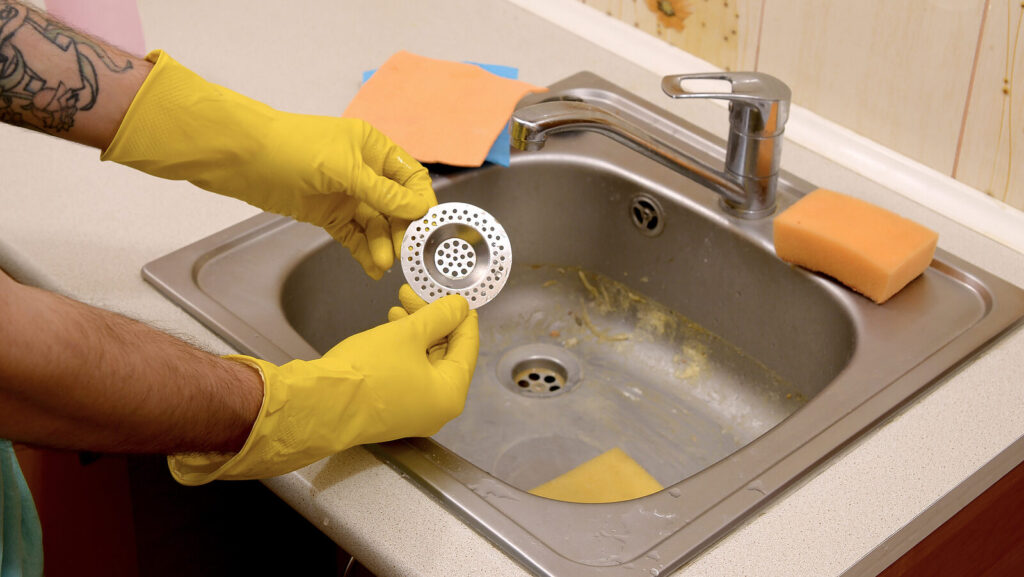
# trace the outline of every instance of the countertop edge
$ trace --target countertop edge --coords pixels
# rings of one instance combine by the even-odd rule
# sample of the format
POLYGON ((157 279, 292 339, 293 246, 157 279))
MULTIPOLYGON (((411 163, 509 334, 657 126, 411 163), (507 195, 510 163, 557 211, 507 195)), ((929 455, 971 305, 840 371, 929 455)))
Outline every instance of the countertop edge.
POLYGON ((909 551, 923 539, 937 529, 1024 461, 1024 435, 964 481, 955 487, 932 505, 841 574, 839 577, 875 577, 909 551))

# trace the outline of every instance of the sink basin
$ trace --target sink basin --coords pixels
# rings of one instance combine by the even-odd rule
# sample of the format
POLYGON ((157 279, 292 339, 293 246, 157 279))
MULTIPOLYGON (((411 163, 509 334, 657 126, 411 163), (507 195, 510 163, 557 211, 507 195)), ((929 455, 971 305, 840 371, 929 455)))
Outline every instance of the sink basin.
MULTIPOLYGON (((403 440, 367 447, 530 570, 539 575, 652 575, 679 567, 850 442, 1014 326, 1024 317, 1023 290, 940 250, 927 271, 884 305, 877 305, 825 277, 787 265, 773 254, 770 219, 744 220, 723 213, 713 192, 600 135, 578 132, 552 137, 543 151, 513 154, 512 165, 434 174, 438 200, 475 204, 494 216, 509 234, 515 265, 501 295, 480 310, 481 352, 464 413, 433 438, 403 440), (641 499, 609 504, 566 503, 535 496, 526 491, 616 446, 626 451, 666 488, 641 499)), ((403 280, 399 266, 374 283, 343 249, 318 228, 264 213, 146 265, 145 278, 239 350, 276 362, 317 357, 346 336, 382 324, 403 280)), ((636 123, 709 163, 723 156, 720 140, 590 74, 582 73, 554 85, 546 97, 611 101, 636 123)), ((777 191, 781 210, 816 186, 784 172, 777 191)))

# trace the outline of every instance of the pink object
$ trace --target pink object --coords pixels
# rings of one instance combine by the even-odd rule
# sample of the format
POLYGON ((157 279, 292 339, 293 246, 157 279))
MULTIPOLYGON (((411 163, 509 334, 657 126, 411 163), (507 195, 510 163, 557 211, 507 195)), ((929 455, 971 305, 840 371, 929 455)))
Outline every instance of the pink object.
POLYGON ((146 51, 140 16, 136 0, 45 0, 46 10, 61 19, 69 25, 106 41, 111 44, 136 55, 143 55, 146 51))

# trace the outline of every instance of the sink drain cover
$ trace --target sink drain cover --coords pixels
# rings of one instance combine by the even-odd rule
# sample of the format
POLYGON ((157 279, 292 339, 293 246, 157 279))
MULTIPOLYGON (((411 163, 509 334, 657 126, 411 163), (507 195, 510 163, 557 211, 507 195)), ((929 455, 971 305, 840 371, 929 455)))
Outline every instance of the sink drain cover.
POLYGON ((405 279, 419 296, 429 303, 443 296, 457 294, 466 298, 471 308, 477 308, 493 299, 504 285, 510 271, 512 255, 509 240, 502 226, 486 211, 466 203, 453 202, 436 205, 424 217, 410 224, 404 238, 401 253, 401 262, 405 279))

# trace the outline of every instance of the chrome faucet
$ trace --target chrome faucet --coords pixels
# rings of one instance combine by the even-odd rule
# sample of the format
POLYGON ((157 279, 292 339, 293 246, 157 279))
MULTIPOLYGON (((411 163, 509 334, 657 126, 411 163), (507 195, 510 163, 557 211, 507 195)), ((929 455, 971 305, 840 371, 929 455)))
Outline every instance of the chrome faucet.
POLYGON ((665 76, 662 81, 662 90, 671 98, 712 98, 730 101, 730 127, 723 170, 709 166, 626 119, 609 104, 567 100, 546 101, 519 108, 512 117, 512 145, 521 150, 540 150, 550 133, 585 130, 601 133, 710 188, 720 195, 723 207, 729 212, 743 218, 761 218, 774 212, 783 133, 788 116, 791 93, 787 85, 770 75, 754 72, 725 72, 665 76), (681 83, 687 80, 722 80, 730 82, 732 92, 687 92, 681 83))

